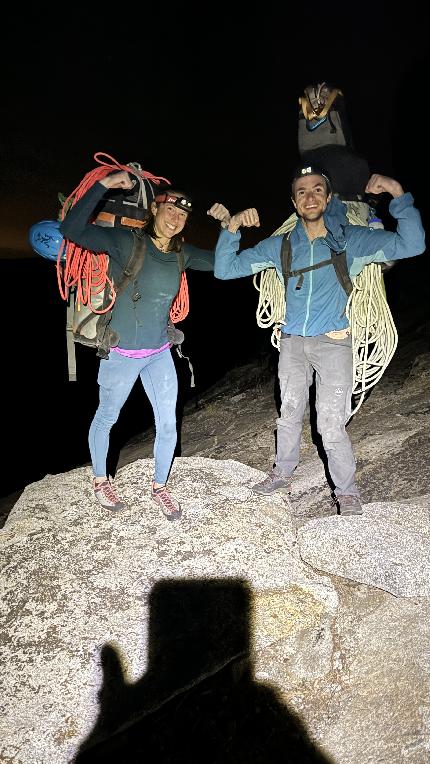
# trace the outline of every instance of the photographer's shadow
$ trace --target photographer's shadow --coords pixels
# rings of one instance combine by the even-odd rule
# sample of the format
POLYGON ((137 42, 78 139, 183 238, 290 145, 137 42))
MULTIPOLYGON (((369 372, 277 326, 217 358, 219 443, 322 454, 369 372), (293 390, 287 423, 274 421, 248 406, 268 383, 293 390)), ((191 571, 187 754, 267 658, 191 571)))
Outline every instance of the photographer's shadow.
POLYGON ((75 764, 115 762, 119 764, 144 763, 254 764, 330 762, 310 740, 301 721, 283 702, 274 688, 254 680, 250 647, 251 590, 245 581, 237 579, 165 580, 154 585, 150 597, 147 673, 135 684, 125 683, 118 652, 107 644, 102 649, 103 684, 100 691, 100 713, 95 726, 74 760, 75 764))

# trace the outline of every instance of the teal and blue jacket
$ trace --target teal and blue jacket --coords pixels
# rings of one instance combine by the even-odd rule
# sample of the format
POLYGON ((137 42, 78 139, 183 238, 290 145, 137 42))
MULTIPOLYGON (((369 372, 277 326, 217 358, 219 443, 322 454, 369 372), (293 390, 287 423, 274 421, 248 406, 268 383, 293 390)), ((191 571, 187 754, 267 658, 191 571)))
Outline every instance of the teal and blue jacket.
MULTIPOLYGON (((349 224, 345 205, 335 197, 331 199, 324 214, 324 220, 327 231, 326 236, 310 241, 300 218, 290 236, 292 255, 291 270, 299 270, 329 259, 332 251, 346 251, 347 265, 351 278, 359 273, 370 262, 388 262, 415 256, 423 253, 425 249, 425 234, 419 211, 414 206, 414 200, 409 192, 392 199, 389 206, 390 213, 397 221, 397 232, 349 224)), ((334 267, 327 266, 304 273, 302 286, 297 290, 299 276, 289 278, 287 288, 287 311, 282 332, 300 336, 315 336, 346 328, 349 322, 345 314, 347 296, 338 279, 334 267)), ((225 280, 253 275, 267 268, 275 267, 282 281, 281 255, 282 235, 274 235, 259 242, 256 246, 240 251, 240 230, 234 234, 225 229, 220 232, 215 252, 215 277, 225 280)))

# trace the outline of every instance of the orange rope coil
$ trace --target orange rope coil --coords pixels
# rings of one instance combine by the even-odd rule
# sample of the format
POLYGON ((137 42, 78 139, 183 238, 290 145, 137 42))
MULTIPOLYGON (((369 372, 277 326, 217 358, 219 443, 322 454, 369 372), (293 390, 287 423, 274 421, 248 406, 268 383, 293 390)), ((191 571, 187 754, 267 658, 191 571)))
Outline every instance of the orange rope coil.
POLYGON ((179 290, 172 304, 170 311, 170 317, 173 323, 176 323, 185 319, 189 311, 189 297, 187 280, 185 271, 182 271, 181 280, 179 290))

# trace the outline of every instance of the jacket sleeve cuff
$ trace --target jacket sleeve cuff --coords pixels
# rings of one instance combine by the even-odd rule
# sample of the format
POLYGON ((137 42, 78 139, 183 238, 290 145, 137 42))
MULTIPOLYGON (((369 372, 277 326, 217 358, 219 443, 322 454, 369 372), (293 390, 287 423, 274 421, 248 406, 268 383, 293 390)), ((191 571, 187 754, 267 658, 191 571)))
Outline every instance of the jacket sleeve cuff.
POLYGON ((390 202, 389 207, 389 211, 396 219, 403 211, 403 210, 414 205, 414 198, 410 192, 407 192, 400 196, 401 197, 393 198, 390 202))

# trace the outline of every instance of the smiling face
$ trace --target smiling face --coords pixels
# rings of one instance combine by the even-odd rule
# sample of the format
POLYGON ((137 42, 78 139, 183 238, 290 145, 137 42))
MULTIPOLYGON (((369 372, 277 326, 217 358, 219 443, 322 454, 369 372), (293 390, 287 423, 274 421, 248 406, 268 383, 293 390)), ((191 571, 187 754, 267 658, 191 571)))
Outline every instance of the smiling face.
POLYGON ((315 222, 321 218, 331 198, 331 193, 328 193, 326 182, 324 178, 320 175, 306 175, 297 179, 294 183, 292 201, 299 217, 308 222, 315 222))
MULTIPOLYGON (((158 203, 154 202, 151 205, 151 209, 154 216, 154 228, 158 236, 170 239, 182 231, 188 218, 189 213, 170 202, 162 202, 158 203)), ((176 194, 174 196, 178 198, 176 194)))

